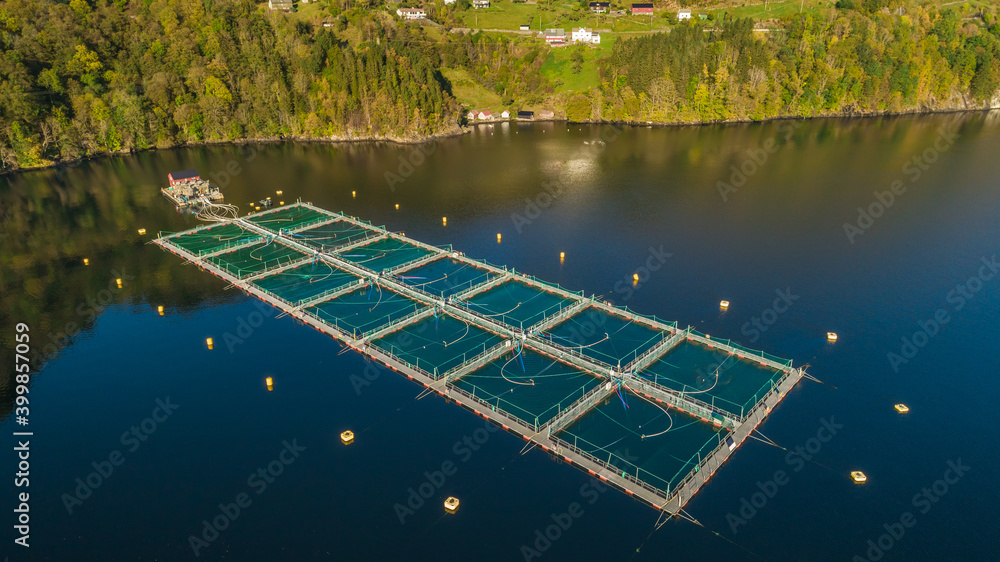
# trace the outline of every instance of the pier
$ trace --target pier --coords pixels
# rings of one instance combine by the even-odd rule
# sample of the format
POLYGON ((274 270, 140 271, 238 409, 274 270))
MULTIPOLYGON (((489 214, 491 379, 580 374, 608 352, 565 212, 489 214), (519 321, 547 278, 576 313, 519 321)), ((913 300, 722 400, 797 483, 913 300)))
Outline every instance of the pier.
POLYGON ((675 516, 806 374, 792 362, 725 341, 546 282, 513 270, 470 258, 450 247, 435 247, 349 216, 298 203, 175 233, 161 233, 154 243, 417 383, 575 467, 668 515, 675 516))

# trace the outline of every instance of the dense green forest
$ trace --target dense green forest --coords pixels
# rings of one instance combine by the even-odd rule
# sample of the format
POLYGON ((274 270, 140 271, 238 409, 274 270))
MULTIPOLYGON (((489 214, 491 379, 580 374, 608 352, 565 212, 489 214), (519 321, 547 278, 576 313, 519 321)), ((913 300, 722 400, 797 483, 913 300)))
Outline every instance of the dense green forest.
POLYGON ((598 118, 614 120, 697 121, 740 119, 762 119, 779 115, 806 116, 981 107, 996 96, 1000 83, 1000 26, 990 17, 987 27, 959 19, 953 11, 930 11, 917 7, 908 15, 871 14, 852 9, 830 10, 827 17, 802 16, 789 19, 780 33, 770 33, 765 40, 756 35, 749 19, 722 21, 712 33, 704 33, 700 26, 682 26, 667 34, 655 34, 615 43, 614 51, 604 64, 602 87, 585 99, 574 99, 569 106, 569 118, 598 118))
MULTIPOLYGON (((686 122, 974 108, 996 105, 1000 78, 1000 28, 992 11, 981 10, 973 18, 953 10, 878 0, 839 0, 838 5, 770 21, 766 32, 753 30, 758 22, 724 16, 672 26, 669 33, 608 37, 613 48, 574 47, 572 72, 578 75, 586 59, 599 69, 584 87, 570 87, 544 70, 559 54, 537 37, 496 33, 452 33, 439 24, 401 23, 391 14, 397 4, 321 0, 308 6, 325 20, 269 11, 266 4, 244 0, 5 0, 0 6, 0 170, 7 171, 106 153, 192 143, 271 138, 414 139, 458 132, 464 110, 441 69, 459 70, 508 108, 552 109, 572 120, 686 122)), ((468 3, 428 5, 432 17, 450 25, 468 3)))

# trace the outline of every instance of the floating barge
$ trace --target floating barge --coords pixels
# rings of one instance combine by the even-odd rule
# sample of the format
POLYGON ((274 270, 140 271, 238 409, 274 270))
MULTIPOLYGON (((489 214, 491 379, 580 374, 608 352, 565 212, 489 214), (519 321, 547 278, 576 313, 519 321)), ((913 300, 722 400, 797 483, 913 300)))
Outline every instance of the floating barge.
POLYGON ((549 453, 669 516, 676 515, 806 374, 785 360, 620 307, 442 247, 431 246, 350 216, 299 203, 177 233, 161 233, 155 243, 402 375, 549 453))
POLYGON ((161 188, 161 193, 179 208, 186 208, 192 206, 199 206, 223 200, 223 195, 219 189, 210 185, 209 181, 201 179, 196 170, 187 170, 168 174, 169 187, 161 188))

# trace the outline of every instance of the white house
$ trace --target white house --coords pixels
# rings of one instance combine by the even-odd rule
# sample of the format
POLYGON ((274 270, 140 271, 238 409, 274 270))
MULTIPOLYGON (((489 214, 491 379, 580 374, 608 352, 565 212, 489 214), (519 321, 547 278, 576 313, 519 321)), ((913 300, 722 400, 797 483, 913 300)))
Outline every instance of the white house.
POLYGON ((678 21, 688 20, 691 19, 691 10, 687 9, 682 9, 678 11, 677 16, 678 21))
POLYGON ((510 113, 508 110, 504 110, 501 114, 501 118, 504 119, 509 119, 511 114, 510 113))
POLYGON ((490 111, 486 110, 483 110, 478 113, 477 119, 482 120, 493 120, 493 116, 490 111))
POLYGON ((396 12, 398 16, 409 20, 426 18, 426 13, 423 9, 411 8, 398 8, 396 12))
POLYGON ((468 121, 472 121, 476 119, 476 112, 474 111, 470 111, 467 116, 468 121))
POLYGON ((490 0, 473 0, 472 4, 473 4, 474 9, 486 8, 490 8, 490 0))
POLYGON ((571 34, 571 40, 574 42, 580 42, 596 44, 600 44, 600 36, 598 33, 594 33, 592 29, 588 28, 573 28, 571 34))
POLYGON ((544 38, 547 43, 551 45, 564 45, 566 37, 565 36, 565 29, 547 29, 544 33, 544 38))

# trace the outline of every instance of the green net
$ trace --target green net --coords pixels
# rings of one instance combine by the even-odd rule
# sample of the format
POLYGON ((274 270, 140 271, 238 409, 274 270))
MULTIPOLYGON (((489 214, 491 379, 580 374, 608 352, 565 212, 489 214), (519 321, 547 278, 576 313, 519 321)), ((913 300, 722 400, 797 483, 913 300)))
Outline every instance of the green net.
POLYGON ((518 352, 513 346, 507 354, 489 364, 452 382, 454 386, 467 392, 477 399, 493 408, 506 412, 529 426, 536 427, 543 425, 601 383, 600 379, 565 364, 531 351, 518 352))
POLYGON ((772 382, 777 382, 784 373, 780 371, 738 358, 725 352, 685 339, 665 355, 637 374, 643 378, 685 394, 690 397, 703 401, 742 418, 761 399, 770 391, 772 382))
POLYGON ((375 284, 370 284, 364 287, 310 307, 304 310, 324 322, 358 338, 365 334, 380 329, 393 322, 422 310, 424 306, 404 296, 375 284))
POLYGON ((376 272, 394 268, 412 261, 433 254, 430 250, 393 238, 384 238, 368 244, 350 249, 343 253, 339 254, 339 257, 376 272))
POLYGON ((573 304, 574 301, 556 293, 538 288, 519 281, 512 280, 458 303, 473 312, 519 329, 527 329, 535 324, 573 304))
POLYGON ((577 351, 606 365, 615 366, 624 366, 661 341, 669 337, 668 333, 594 307, 590 307, 545 332, 544 336, 550 338, 552 342, 572 351, 577 351))
POLYGON ((261 239, 260 235, 239 225, 230 223, 198 230, 193 232, 179 235, 169 239, 169 243, 179 248, 187 251, 195 255, 200 256, 222 250, 252 241, 261 239))
POLYGON ((306 256, 302 253, 276 241, 272 240, 241 247, 235 250, 211 257, 209 261, 220 268, 241 279, 250 275, 263 272, 274 268, 284 266, 306 256))
POLYGON ((309 207, 297 205, 292 205, 275 210, 248 216, 247 220, 261 227, 276 233, 279 229, 286 231, 301 228, 308 225, 333 218, 331 215, 317 211, 309 207))
POLYGON ((359 279, 354 275, 339 269, 324 261, 318 260, 257 279, 251 283, 266 292, 294 305, 321 297, 359 279))
POLYGON ((344 245, 362 240, 369 237, 377 235, 379 231, 360 226, 344 220, 339 220, 334 222, 299 231, 291 237, 291 239, 320 251, 332 250, 344 245))
POLYGON ((500 336, 474 326, 463 320, 447 315, 436 313, 435 315, 403 328, 372 342, 372 344, 402 361, 418 368, 434 376, 441 376, 503 341, 500 336))
POLYGON ((416 289, 437 297, 447 297, 493 279, 497 276, 488 270, 478 268, 451 258, 445 257, 397 275, 397 279, 416 289))
POLYGON ((699 419, 651 402, 625 389, 620 390, 556 435, 558 438, 603 462, 615 466, 617 470, 666 492, 673 490, 683 477, 697 466, 701 459, 712 451, 729 433, 699 419))

